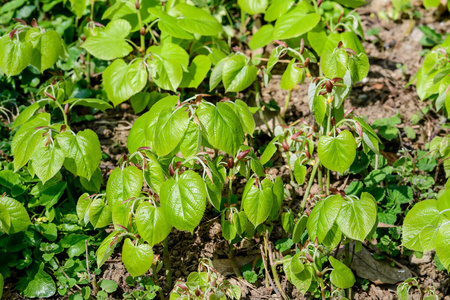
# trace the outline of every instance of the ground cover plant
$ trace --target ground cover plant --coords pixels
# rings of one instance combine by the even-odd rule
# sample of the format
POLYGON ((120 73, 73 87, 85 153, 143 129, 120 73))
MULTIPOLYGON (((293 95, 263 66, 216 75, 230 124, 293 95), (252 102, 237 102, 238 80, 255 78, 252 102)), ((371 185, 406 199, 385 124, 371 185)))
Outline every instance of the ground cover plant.
MULTIPOLYGON (((387 51, 379 31, 367 34, 363 22, 365 1, 275 0, 201 1, 41 1, 12 0, 0 7, 0 96, 2 161, 0 172, 0 298, 109 299, 236 299, 277 297, 283 299, 310 297, 322 299, 352 299, 391 297, 374 285, 395 284, 396 297, 406 300, 411 292, 430 300, 445 296, 448 290, 450 262, 449 140, 447 119, 450 106, 449 38, 437 29, 419 25, 424 58, 407 79, 403 67, 397 85, 414 93, 416 105, 407 119, 399 111, 375 120, 351 99, 361 96, 371 77, 374 49, 387 51), (434 286, 415 268, 412 261, 431 256, 434 286), (119 131, 119 123, 127 125, 125 139, 105 145, 112 128, 119 131), (267 91, 274 87, 283 94, 267 100, 267 91), (210 253, 197 249, 213 243, 210 253), (178 244, 186 244, 181 254, 178 244), (303 101, 303 110, 295 109, 303 101)), ((444 16, 438 2, 425 1, 421 14, 444 16)), ((400 11, 403 6, 393 1, 392 6, 400 11)), ((421 57, 419 49, 410 55, 421 57)), ((402 19, 398 13, 390 19, 402 19)))

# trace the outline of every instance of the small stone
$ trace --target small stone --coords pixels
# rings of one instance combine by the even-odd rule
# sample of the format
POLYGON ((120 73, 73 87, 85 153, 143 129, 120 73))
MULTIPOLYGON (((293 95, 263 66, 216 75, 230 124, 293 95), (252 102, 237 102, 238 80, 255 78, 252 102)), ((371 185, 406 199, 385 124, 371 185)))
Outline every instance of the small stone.
POLYGON ((410 263, 413 264, 425 264, 431 262, 433 259, 433 251, 429 251, 424 253, 423 254, 422 258, 417 258, 414 254, 410 256, 410 263))
POLYGON ((130 105, 127 103, 122 103, 120 106, 120 107, 122 110, 126 110, 130 108, 130 105))

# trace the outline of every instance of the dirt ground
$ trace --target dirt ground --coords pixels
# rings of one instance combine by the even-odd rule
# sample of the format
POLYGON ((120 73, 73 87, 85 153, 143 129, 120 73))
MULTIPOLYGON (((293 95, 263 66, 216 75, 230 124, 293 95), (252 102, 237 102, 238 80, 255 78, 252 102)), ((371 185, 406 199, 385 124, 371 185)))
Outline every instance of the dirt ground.
MULTIPOLYGON (((368 77, 355 87, 345 105, 346 109, 355 106, 357 115, 366 115, 370 124, 376 119, 392 116, 399 113, 404 123, 408 124, 412 114, 424 107, 416 95, 414 87, 405 88, 406 83, 412 78, 423 60, 418 54, 422 48, 419 41, 423 33, 416 26, 425 24, 440 33, 444 33, 450 26, 450 21, 436 20, 432 13, 423 12, 423 19, 414 21, 406 20, 386 22, 379 19, 374 14, 379 8, 380 2, 373 2, 368 5, 358 9, 365 32, 372 28, 381 28, 378 35, 379 41, 375 42, 373 37, 368 37, 364 45, 370 61, 370 71, 368 77)), ((243 299, 278 299, 272 288, 265 288, 259 279, 254 285, 234 277, 228 255, 228 244, 221 236, 220 218, 210 207, 204 219, 193 234, 172 230, 169 241, 170 255, 174 280, 184 280, 189 273, 197 269, 199 257, 212 258, 214 266, 222 275, 240 286, 243 293, 243 299)), ((119 109, 96 115, 94 121, 76 126, 80 130, 90 127, 99 135, 103 151, 111 158, 102 162, 101 167, 105 176, 115 168, 115 164, 122 154, 127 152, 126 141, 130 129, 136 117, 128 103, 122 103, 119 109)), ((426 259, 409 261, 406 257, 395 263, 403 266, 420 279, 423 286, 434 286, 440 299, 450 300, 450 292, 448 288, 448 275, 437 271, 432 260, 433 252, 426 259)), ((310 118, 307 94, 308 85, 304 84, 292 93, 292 98, 286 114, 286 123, 293 122, 300 118, 310 118)), ((101 279, 111 279, 119 283, 119 291, 115 294, 119 300, 122 292, 131 290, 124 281, 128 274, 121 262, 119 252, 103 265, 101 279)), ((397 299, 395 283, 378 285, 370 282, 366 291, 358 284, 354 286, 352 298, 357 299, 397 299)), ((236 253, 238 265, 242 266, 257 259, 259 254, 258 238, 251 241, 244 241, 237 245, 236 253)), ((261 90, 264 103, 274 99, 282 108, 287 91, 279 89, 281 75, 274 75, 268 87, 261 90)), ((274 175, 287 176, 287 170, 282 157, 278 155, 273 167, 269 172, 274 175)), ((424 139, 416 142, 416 147, 421 147, 432 134, 433 120, 426 122, 424 127, 424 139)), ((294 299, 298 299, 296 289, 281 275, 281 281, 288 294, 292 294, 294 299)), ((275 224, 274 235, 282 235, 280 224, 275 224)), ((163 248, 157 245, 154 249, 155 255, 162 254, 163 248)), ((418 291, 411 290, 414 294, 411 299, 421 299, 418 291)), ((237 188, 238 197, 242 194, 243 186, 237 188)), ((159 281, 163 283, 166 279, 162 276, 159 281)), ((269 125, 277 124, 275 118, 269 125)), ((297 193, 302 194, 301 188, 297 193)))
MULTIPOLYGON (((386 22, 378 18, 373 12, 379 10, 379 2, 373 2, 368 5, 358 9, 365 32, 372 28, 381 28, 375 43, 375 37, 366 37, 364 44, 370 63, 370 71, 368 77, 356 86, 351 93, 349 101, 345 101, 345 109, 356 107, 355 114, 366 116, 370 124, 377 119, 393 116, 399 112, 404 124, 408 124, 412 114, 425 106, 416 95, 414 86, 404 88, 419 67, 424 57, 418 55, 422 47, 419 42, 423 34, 416 26, 425 24, 440 33, 444 33, 450 26, 450 21, 436 21, 436 17, 431 13, 422 11, 424 17, 419 20, 405 20, 386 22)), ((228 244, 221 236, 220 220, 211 209, 206 215, 212 219, 204 219, 193 235, 173 230, 169 243, 170 254, 174 280, 184 280, 189 273, 197 269, 198 259, 202 257, 211 258, 215 267, 222 275, 241 287, 244 299, 274 299, 278 297, 271 288, 265 288, 259 279, 254 285, 234 277, 228 255, 228 244)), ((120 112, 114 111, 96 116, 96 120, 86 125, 94 128, 102 144, 102 151, 108 154, 111 159, 101 165, 105 175, 115 167, 115 163, 126 150, 126 139, 131 126, 136 117, 129 104, 125 103, 120 106, 120 112)), ((436 270, 433 260, 433 253, 429 253, 426 259, 409 261, 406 257, 396 264, 402 265, 415 276, 419 277, 423 286, 434 286, 440 299, 450 299, 448 288, 448 276, 436 270)), ((300 118, 310 119, 307 95, 307 83, 292 92, 291 101, 286 114, 286 120, 288 124, 300 118)), ((380 284, 370 283, 365 291, 357 284, 353 289, 353 299, 396 299, 396 284, 380 284)), ((130 290, 125 283, 127 273, 120 260, 119 253, 103 266, 102 278, 111 279, 119 283, 122 291, 130 290)), ((237 246, 237 264, 242 266, 259 258, 258 239, 246 241, 237 246)), ((263 88, 261 92, 264 103, 273 99, 282 108, 287 92, 279 88, 281 75, 274 75, 268 87, 263 88)), ((415 147, 421 147, 432 136, 433 120, 426 122, 422 133, 423 139, 415 142, 415 147)), ((288 175, 282 156, 278 156, 270 173, 284 177, 288 175)), ((282 276, 281 282, 288 294, 292 293, 294 300, 297 294, 295 288, 282 276)), ((411 299, 421 299, 420 293, 413 289, 411 299)), ((155 254, 162 254, 162 247, 155 246, 155 254)), ((275 126, 278 121, 274 118, 269 122, 269 126, 275 126)), ((242 192, 243 186, 237 189, 238 197, 242 192)), ((392 267, 388 272, 395 272, 392 267)), ((258 123, 264 127, 260 119, 258 123)), ((341 183, 337 180, 336 187, 341 183)), ((303 193, 300 188, 299 195, 303 193)), ((164 277, 159 279, 164 282, 164 277)))

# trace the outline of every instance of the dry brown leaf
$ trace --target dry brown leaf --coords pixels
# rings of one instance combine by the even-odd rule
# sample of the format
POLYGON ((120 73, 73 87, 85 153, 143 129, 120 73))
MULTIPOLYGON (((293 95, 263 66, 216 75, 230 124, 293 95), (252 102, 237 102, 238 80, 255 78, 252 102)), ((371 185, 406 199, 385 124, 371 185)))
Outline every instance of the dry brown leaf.
POLYGON ((394 284, 403 281, 414 276, 408 268, 404 267, 403 268, 393 267, 386 261, 379 261, 374 259, 372 255, 367 249, 363 247, 361 251, 355 254, 351 266, 352 269, 355 270, 357 275, 362 278, 367 279, 378 285, 381 284, 394 284))

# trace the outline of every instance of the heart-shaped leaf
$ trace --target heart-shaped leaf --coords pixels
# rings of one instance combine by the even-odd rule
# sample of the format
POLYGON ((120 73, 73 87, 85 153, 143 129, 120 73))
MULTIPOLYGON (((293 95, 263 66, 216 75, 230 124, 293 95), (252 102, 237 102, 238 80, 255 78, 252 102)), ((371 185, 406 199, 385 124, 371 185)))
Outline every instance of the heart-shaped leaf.
POLYGON ((111 65, 107 67, 103 73, 103 80, 106 93, 108 97, 114 105, 117 105, 128 99, 142 90, 145 86, 147 82, 147 71, 143 64, 141 59, 137 59, 132 63, 128 65, 121 59, 116 59, 111 65))
POLYGON ((318 145, 318 155, 321 162, 325 167, 333 171, 337 171, 343 173, 351 166, 355 158, 356 154, 356 143, 354 137, 349 131, 345 130, 335 137, 325 136, 320 137, 318 145))
POLYGON ((320 243, 324 240, 327 234, 332 227, 341 209, 342 205, 342 197, 339 195, 333 195, 323 200, 318 202, 314 207, 308 219, 307 226, 309 236, 312 241, 317 237, 320 243))
POLYGON ((92 130, 87 129, 79 132, 75 135, 68 132, 63 132, 57 136, 57 140, 64 152, 66 159, 64 162, 64 166, 71 172, 76 175, 83 177, 89 180, 98 167, 101 159, 101 149, 98 137, 92 130))
POLYGON ((206 197, 207 195, 204 183, 200 175, 192 171, 186 171, 177 179, 168 179, 161 187, 161 193, 160 198, 161 206, 168 221, 176 228, 180 230, 193 231, 195 227, 199 224, 206 208, 206 197))
POLYGON ((239 119, 234 111, 229 106, 224 103, 217 103, 217 107, 208 103, 202 102, 199 106, 196 114, 201 123, 203 135, 212 146, 234 156, 244 140, 244 133, 239 119))
POLYGON ((29 224, 31 226, 31 221, 29 216, 26 210, 22 204, 18 201, 12 198, 4 196, 0 196, 0 204, 2 209, 5 213, 7 219, 4 219, 1 215, 0 217, 3 221, 1 227, 4 229, 6 229, 3 222, 7 221, 8 225, 9 225, 7 229, 6 233, 11 234, 26 230, 29 224))
POLYGON ((244 192, 243 199, 243 209, 251 223, 256 227, 260 224, 264 222, 270 215, 273 203, 273 195, 272 188, 268 187, 261 189, 253 185, 254 180, 249 180, 246 186, 251 186, 244 192))
POLYGON ((268 0, 238 0, 238 3, 241 9, 245 12, 251 15, 256 14, 264 13, 265 12, 268 5, 268 0))
POLYGON ((330 255, 329 260, 330 262, 333 267, 333 270, 330 275, 330 279, 333 284, 338 287, 344 289, 351 288, 354 284, 356 281, 354 275, 350 269, 344 264, 338 260, 331 256, 330 255))
POLYGON ((140 195, 143 184, 143 175, 141 170, 134 166, 129 166, 123 169, 119 168, 115 168, 113 172, 109 176, 107 184, 106 191, 108 203, 112 208, 116 203, 120 203, 131 198, 136 198, 140 195))
POLYGON ((226 59, 223 67, 223 71, 222 78, 225 88, 227 92, 238 92, 243 90, 248 87, 253 83, 256 78, 257 72, 257 68, 248 64, 246 58, 241 55, 235 55, 226 59))
POLYGON ((64 162, 65 156, 64 151, 58 146, 50 146, 46 147, 41 144, 36 150, 31 157, 33 169, 35 173, 44 184, 47 181, 57 174, 61 168, 64 162))
POLYGON ((31 61, 33 48, 31 43, 28 41, 21 41, 14 37, 11 40, 8 35, 4 35, 0 40, 0 69, 8 76, 12 76, 18 74, 26 68, 31 61))
POLYGON ((172 227, 169 223, 164 214, 161 207, 153 207, 150 203, 146 202, 142 202, 139 206, 137 212, 136 210, 135 219, 137 228, 141 237, 151 245, 154 245, 163 241, 170 233, 172 227))
POLYGON ((306 14, 300 11, 296 11, 289 13, 285 14, 276 21, 273 36, 274 34, 274 40, 282 40, 297 37, 306 33, 314 28, 319 22, 321 18, 319 14, 316 13, 306 14))
POLYGON ((92 55, 97 58, 104 60, 111 60, 123 57, 129 54, 133 49, 125 40, 131 30, 131 26, 126 20, 120 19, 109 22, 107 26, 97 31, 97 35, 93 35, 88 37, 81 47, 85 49, 92 55))
POLYGON ((26 36, 26 40, 31 42, 33 46, 32 58, 30 63, 42 72, 47 69, 53 66, 58 59, 58 57, 63 53, 63 48, 61 38, 57 32, 52 30, 41 33, 41 30, 38 28, 32 28, 27 32, 26 36))
POLYGON ((124 242, 122 250, 122 261, 130 275, 134 277, 142 275, 146 273, 150 268, 153 262, 153 252, 151 246, 147 244, 134 245, 131 239, 127 238, 124 242))
POLYGON ((343 203, 336 221, 343 234, 352 239, 363 242, 364 240, 371 231, 375 224, 377 219, 377 206, 374 197, 368 193, 363 192, 359 200, 348 200, 343 203))
POLYGON ((198 34, 206 36, 214 36, 222 31, 222 25, 212 16, 206 11, 191 5, 181 3, 176 6, 176 9, 182 14, 184 18, 178 19, 178 23, 179 27, 191 33, 198 34))

